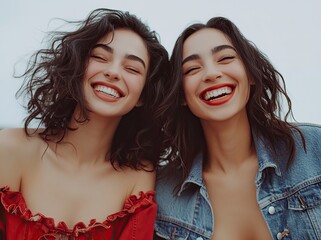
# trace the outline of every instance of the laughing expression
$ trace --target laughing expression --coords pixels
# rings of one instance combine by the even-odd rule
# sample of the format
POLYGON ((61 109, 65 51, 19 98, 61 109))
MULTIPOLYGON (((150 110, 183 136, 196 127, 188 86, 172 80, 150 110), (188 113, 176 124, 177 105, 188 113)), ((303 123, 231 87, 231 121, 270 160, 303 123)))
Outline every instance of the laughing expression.
POLYGON ((87 104, 91 114, 96 114, 108 117, 121 117, 133 109, 138 102, 145 83, 148 68, 149 58, 146 46, 143 40, 140 36, 128 29, 116 29, 113 33, 109 33, 96 44, 92 50, 88 64, 84 82, 84 91, 87 104))
POLYGON ((185 40, 183 47, 183 58, 182 62, 183 80, 183 85, 186 102, 192 113, 202 120, 220 121, 232 118, 242 112, 246 111, 246 104, 248 100, 250 87, 244 66, 236 50, 229 40, 228 37, 218 30, 211 28, 205 28, 194 33, 185 40))

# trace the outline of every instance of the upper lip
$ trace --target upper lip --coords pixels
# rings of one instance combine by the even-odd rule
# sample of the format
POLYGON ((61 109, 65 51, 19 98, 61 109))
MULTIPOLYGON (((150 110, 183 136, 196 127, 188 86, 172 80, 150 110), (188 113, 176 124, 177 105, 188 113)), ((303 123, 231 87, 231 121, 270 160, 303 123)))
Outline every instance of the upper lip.
POLYGON ((217 89, 223 88, 224 87, 228 87, 232 88, 233 91, 236 85, 235 84, 225 83, 224 84, 220 84, 213 86, 207 88, 202 91, 199 96, 200 96, 201 99, 205 99, 205 94, 210 91, 217 89))
POLYGON ((114 85, 106 82, 95 82, 90 85, 93 87, 93 88, 98 85, 105 86, 109 88, 113 89, 121 96, 119 97, 124 97, 125 95, 125 94, 121 89, 114 85))

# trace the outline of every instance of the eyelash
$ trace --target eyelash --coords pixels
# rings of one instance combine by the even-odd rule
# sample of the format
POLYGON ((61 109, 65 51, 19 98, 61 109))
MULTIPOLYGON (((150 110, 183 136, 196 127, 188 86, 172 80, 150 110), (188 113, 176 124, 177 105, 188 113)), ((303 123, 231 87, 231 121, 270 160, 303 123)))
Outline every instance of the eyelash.
POLYGON ((222 58, 217 62, 221 62, 226 60, 230 60, 235 58, 235 56, 227 56, 222 58))
POLYGON ((108 61, 104 58, 96 55, 92 55, 93 58, 104 61, 108 61))
POLYGON ((129 67, 126 68, 126 69, 135 73, 139 73, 141 72, 133 68, 129 67))
POLYGON ((184 72, 184 75, 186 75, 193 71, 194 70, 199 69, 199 67, 193 67, 189 69, 184 72))

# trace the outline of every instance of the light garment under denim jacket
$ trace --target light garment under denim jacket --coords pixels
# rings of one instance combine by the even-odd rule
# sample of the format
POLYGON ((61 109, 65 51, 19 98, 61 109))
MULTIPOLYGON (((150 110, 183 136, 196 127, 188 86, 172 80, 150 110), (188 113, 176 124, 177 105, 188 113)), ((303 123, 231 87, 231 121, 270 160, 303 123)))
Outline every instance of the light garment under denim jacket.
MULTIPOLYGON (((273 239, 321 240, 321 126, 313 124, 298 124, 305 137, 307 152, 303 149, 299 135, 295 133, 296 149, 296 154, 292 165, 286 170, 287 152, 282 146, 278 148, 275 155, 269 147, 261 138, 253 136, 259 163, 259 169, 256 177, 257 201, 273 239)), ((200 240, 210 239, 213 233, 214 218, 208 194, 202 176, 202 157, 200 154, 196 159, 189 175, 175 195, 172 190, 177 184, 177 176, 167 176, 158 180, 156 187, 156 200, 158 204, 158 212, 155 227, 155 235, 164 239, 185 240, 200 240)))

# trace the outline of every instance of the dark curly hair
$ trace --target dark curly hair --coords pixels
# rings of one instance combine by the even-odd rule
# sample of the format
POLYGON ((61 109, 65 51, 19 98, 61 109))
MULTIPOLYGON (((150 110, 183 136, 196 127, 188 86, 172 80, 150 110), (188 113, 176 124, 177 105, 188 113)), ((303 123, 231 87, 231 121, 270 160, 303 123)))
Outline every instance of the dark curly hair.
POLYGON ((288 164, 292 162, 295 152, 295 144, 293 136, 293 130, 297 131, 301 136, 304 147, 305 147, 304 137, 298 128, 287 120, 290 116, 294 118, 292 113, 291 100, 287 94, 283 77, 273 66, 265 55, 251 42, 245 38, 237 27, 229 20, 223 17, 213 17, 205 24, 197 23, 190 26, 185 29, 178 38, 174 46, 170 61, 171 69, 171 84, 167 98, 164 102, 164 105, 168 106, 167 113, 168 118, 164 126, 167 133, 172 136, 172 150, 168 157, 175 163, 183 167, 183 178, 185 178, 191 169, 194 158, 200 152, 206 153, 204 136, 200 121, 187 107, 181 104, 184 100, 184 94, 182 84, 183 75, 182 70, 182 59, 183 45, 186 39, 194 33, 205 28, 214 28, 222 32, 231 41, 242 61, 245 67, 248 78, 255 83, 251 88, 249 100, 247 104, 247 112, 252 130, 259 137, 264 137, 275 151, 277 145, 281 140, 289 149, 288 164), (288 108, 283 121, 281 118, 281 96, 285 98, 288 108))
POLYGON ((65 22, 76 24, 77 30, 69 32, 55 31, 50 33, 50 48, 38 50, 31 58, 26 71, 20 77, 25 77, 25 82, 17 93, 17 98, 25 93, 29 99, 26 107, 29 114, 26 118, 24 124, 25 132, 30 135, 28 128, 35 119, 39 122, 38 126, 45 129, 39 134, 45 141, 58 137, 60 142, 68 130, 76 130, 69 127, 76 105, 80 108, 80 117, 75 121, 82 122, 89 121, 87 108, 85 102, 82 84, 88 61, 93 48, 101 38, 117 29, 126 28, 138 34, 145 42, 149 56, 149 68, 147 73, 146 82, 140 98, 144 104, 143 106, 132 110, 121 119, 114 137, 111 150, 111 160, 112 164, 116 163, 120 166, 127 166, 137 169, 143 166, 139 159, 144 159, 152 162, 155 167, 163 150, 160 136, 162 135, 160 117, 163 111, 158 108, 159 102, 164 98, 164 87, 168 78, 169 61, 167 51, 160 43, 158 35, 134 15, 121 11, 101 8, 92 11, 84 21, 65 22))

